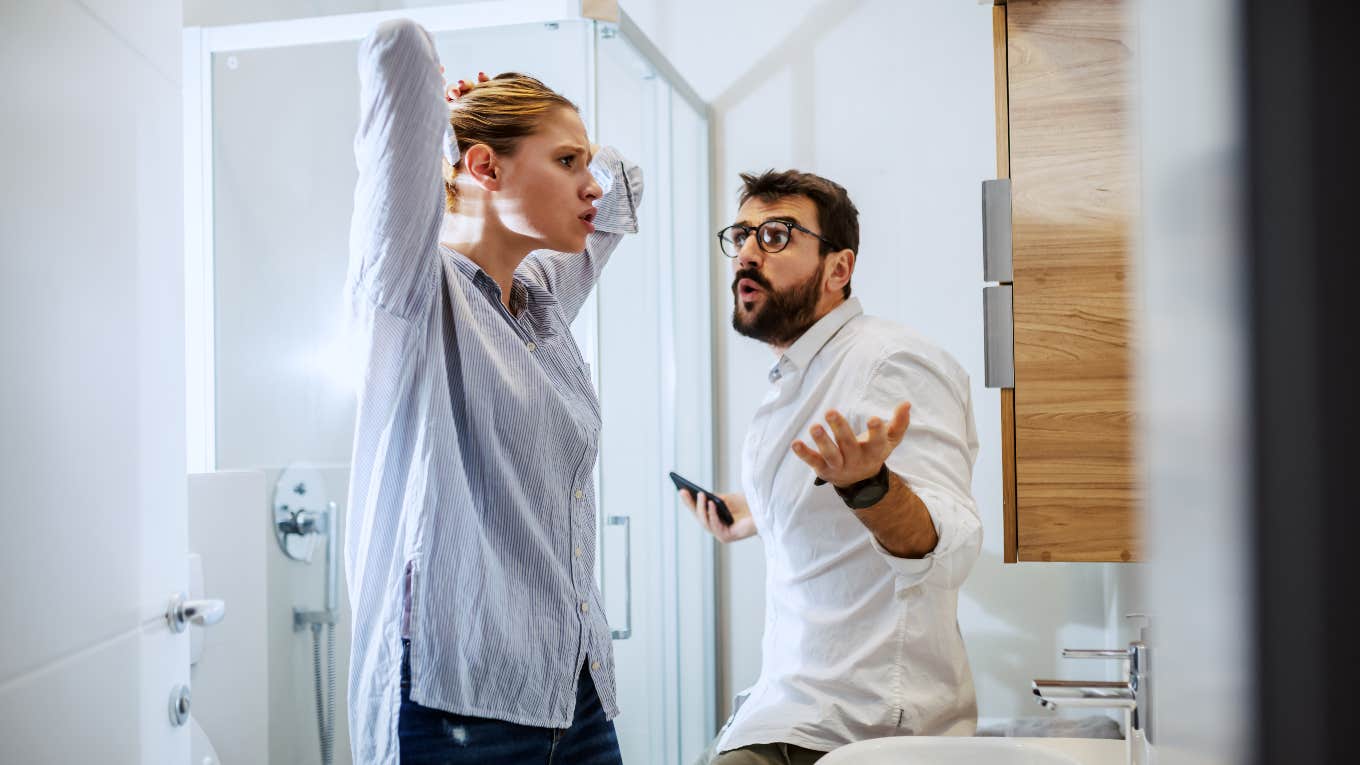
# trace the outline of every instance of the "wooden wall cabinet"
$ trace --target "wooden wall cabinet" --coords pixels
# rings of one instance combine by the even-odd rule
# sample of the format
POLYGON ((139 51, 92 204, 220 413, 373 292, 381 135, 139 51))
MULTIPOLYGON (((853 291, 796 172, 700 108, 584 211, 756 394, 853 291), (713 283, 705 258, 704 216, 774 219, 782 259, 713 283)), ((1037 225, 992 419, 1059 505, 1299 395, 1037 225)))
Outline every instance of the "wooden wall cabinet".
POLYGON ((1135 475, 1130 263, 1137 194, 1130 104, 1135 48, 1120 0, 1010 0, 993 8, 996 87, 998 178, 1010 178, 1009 272, 994 278, 1010 300, 1014 386, 1001 389, 1006 561, 1134 561, 1141 557, 1138 482, 1135 475))

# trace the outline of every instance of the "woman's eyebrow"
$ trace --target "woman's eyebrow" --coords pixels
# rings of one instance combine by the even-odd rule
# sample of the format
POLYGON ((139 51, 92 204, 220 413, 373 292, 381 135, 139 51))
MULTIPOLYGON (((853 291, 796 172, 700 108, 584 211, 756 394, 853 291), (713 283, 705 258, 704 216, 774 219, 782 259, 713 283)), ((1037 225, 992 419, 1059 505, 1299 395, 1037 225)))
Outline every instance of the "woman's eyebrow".
POLYGON ((587 149, 581 145, 576 143, 563 143, 555 150, 559 152, 568 150, 580 154, 586 153, 587 149))

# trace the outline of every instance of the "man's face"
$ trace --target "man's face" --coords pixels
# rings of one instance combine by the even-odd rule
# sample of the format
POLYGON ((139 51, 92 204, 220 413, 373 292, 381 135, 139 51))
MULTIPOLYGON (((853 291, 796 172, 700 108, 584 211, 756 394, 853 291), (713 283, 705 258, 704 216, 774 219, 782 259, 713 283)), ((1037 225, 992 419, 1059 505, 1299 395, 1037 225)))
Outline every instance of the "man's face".
MULTIPOLYGON (((824 268, 825 260, 819 253, 820 241, 798 230, 793 230, 788 244, 779 252, 767 253, 760 248, 757 235, 748 236, 737 257, 733 258, 734 277, 732 287, 734 298, 732 325, 742 335, 777 346, 788 346, 817 321, 825 289, 824 268)), ((799 194, 767 202, 753 198, 741 206, 735 223, 756 227, 769 220, 787 220, 814 231, 819 231, 817 212, 814 202, 799 194)))

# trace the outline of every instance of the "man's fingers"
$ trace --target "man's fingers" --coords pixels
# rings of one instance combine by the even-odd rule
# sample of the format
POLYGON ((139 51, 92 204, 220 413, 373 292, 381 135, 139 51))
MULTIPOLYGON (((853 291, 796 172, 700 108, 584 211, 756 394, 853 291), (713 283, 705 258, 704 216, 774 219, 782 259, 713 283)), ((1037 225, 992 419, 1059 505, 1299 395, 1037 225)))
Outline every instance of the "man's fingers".
POLYGON ((860 442, 863 448, 870 453, 876 455, 882 451, 888 444, 887 428, 881 418, 871 417, 867 423, 867 437, 860 442))
POLYGON ((895 445, 903 438, 910 423, 910 415, 911 403, 904 401, 896 407, 893 415, 892 422, 888 429, 887 437, 890 442, 895 445))
POLYGON ((713 512, 713 503, 705 493, 700 492, 697 499, 702 514, 700 519, 704 526, 711 534, 715 534, 713 512))
POLYGON ((838 469, 842 466, 844 459, 839 447, 830 437, 826 430, 821 425, 814 425, 810 431, 813 439, 827 465, 834 469, 838 469))
POLYGON ((853 461, 857 456, 859 449, 859 440, 851 429, 848 420, 839 412, 835 410, 829 410, 826 415, 827 422, 835 436, 836 441, 839 447, 838 452, 845 462, 853 461))
POLYGON ((705 497, 703 504, 704 508, 704 519, 707 530, 716 537, 720 537, 720 525, 716 518, 716 504, 710 499, 705 497))
POLYGON ((793 442, 791 450, 820 476, 826 473, 828 468, 826 461, 815 451, 805 444, 800 440, 793 442))

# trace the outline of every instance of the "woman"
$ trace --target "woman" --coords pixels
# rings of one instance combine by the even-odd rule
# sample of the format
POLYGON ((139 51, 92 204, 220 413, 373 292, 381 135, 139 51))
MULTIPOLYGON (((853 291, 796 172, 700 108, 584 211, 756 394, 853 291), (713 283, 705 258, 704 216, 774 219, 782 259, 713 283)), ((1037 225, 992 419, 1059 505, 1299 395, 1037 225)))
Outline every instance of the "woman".
POLYGON ((450 88, 441 100, 442 72, 429 34, 410 21, 394 21, 380 26, 360 47, 361 113, 355 147, 358 166, 347 295, 364 347, 347 528, 346 564, 354 622, 349 701, 354 760, 365 763, 540 762, 613 763, 620 759, 613 723, 616 710, 611 642, 593 572, 595 520, 592 474, 600 432, 599 406, 569 326, 622 234, 635 232, 642 173, 609 148, 594 151, 574 106, 533 78, 512 74, 450 88))

